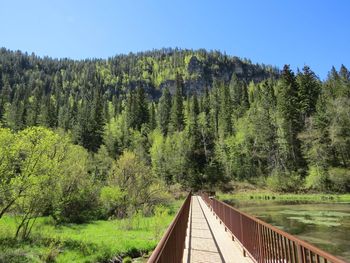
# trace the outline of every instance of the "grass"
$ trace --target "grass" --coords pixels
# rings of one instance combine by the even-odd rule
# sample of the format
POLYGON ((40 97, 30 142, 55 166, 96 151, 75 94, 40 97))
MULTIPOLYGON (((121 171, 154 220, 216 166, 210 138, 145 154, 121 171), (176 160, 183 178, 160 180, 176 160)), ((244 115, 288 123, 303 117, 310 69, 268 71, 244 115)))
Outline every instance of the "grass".
POLYGON ((135 216, 129 219, 104 221, 95 221, 85 224, 71 224, 56 226, 51 218, 47 217, 39 218, 32 233, 30 240, 24 241, 18 241, 13 239, 16 227, 16 220, 14 217, 6 216, 0 219, 0 262, 104 262, 116 256, 126 257, 127 256, 134 257, 149 253, 156 245, 166 228, 172 220, 182 201, 176 201, 171 208, 162 212, 155 216, 149 217, 144 217, 140 215, 135 216))

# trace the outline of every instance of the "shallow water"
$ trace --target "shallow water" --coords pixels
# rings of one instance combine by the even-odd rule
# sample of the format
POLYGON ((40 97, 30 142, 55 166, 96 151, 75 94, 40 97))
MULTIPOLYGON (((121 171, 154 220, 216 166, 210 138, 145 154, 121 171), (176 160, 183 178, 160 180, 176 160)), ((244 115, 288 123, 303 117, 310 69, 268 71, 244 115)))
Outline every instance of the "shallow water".
POLYGON ((271 224, 308 242, 330 253, 350 262, 350 203, 333 203, 329 204, 283 201, 271 201, 267 200, 257 201, 248 201, 224 200, 243 211, 255 216, 266 222, 271 224))

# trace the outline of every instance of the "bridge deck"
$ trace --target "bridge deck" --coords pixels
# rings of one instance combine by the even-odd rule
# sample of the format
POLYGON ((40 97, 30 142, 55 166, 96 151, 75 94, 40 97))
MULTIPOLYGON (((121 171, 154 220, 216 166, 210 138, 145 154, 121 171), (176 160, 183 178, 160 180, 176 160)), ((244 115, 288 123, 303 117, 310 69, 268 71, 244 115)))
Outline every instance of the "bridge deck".
POLYGON ((190 262, 200 263, 218 262, 237 263, 241 262, 248 263, 252 263, 249 257, 244 257, 241 249, 236 242, 232 241, 231 236, 226 232, 224 227, 213 214, 204 202, 200 196, 193 196, 191 202, 191 208, 188 229, 184 254, 183 258, 183 262, 189 263, 190 262))

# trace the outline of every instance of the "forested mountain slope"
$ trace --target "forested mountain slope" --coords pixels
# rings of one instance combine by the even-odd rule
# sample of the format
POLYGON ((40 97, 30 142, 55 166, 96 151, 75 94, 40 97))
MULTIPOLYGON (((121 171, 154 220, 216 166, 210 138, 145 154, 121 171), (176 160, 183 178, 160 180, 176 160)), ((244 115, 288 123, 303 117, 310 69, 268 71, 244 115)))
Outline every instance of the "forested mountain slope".
POLYGON ((281 191, 295 191, 299 189, 308 189, 347 192, 350 188, 350 87, 349 72, 344 65, 339 71, 332 69, 327 80, 322 83, 307 65, 295 75, 287 65, 282 71, 269 66, 255 65, 250 62, 216 52, 169 49, 165 49, 126 55, 119 55, 109 59, 78 60, 42 58, 17 52, 0 49, 0 117, 2 125, 16 131, 33 126, 43 126, 69 135, 73 142, 81 145, 93 156, 102 152, 110 158, 117 159, 126 150, 133 152, 152 169, 152 174, 169 184, 178 183, 192 188, 214 187, 231 180, 245 180, 281 191))
POLYGON ((228 83, 233 73, 240 79, 248 83, 252 80, 256 82, 271 77, 278 76, 278 70, 270 66, 252 64, 249 60, 228 56, 217 51, 169 49, 164 49, 125 55, 119 55, 106 59, 95 59, 75 61, 68 59, 54 59, 47 57, 42 58, 19 51, 15 52, 1 48, 0 53, 1 76, 13 86, 17 84, 25 84, 31 89, 38 87, 39 83, 31 83, 32 79, 40 79, 45 87, 45 93, 52 91, 58 82, 62 82, 65 90, 79 88, 83 90, 82 82, 87 81, 95 82, 94 77, 101 78, 99 83, 110 98, 114 95, 129 89, 141 86, 154 96, 160 95, 160 90, 165 87, 175 90, 175 74, 179 73, 183 76, 186 93, 192 93, 196 91, 203 91, 204 87, 211 87, 214 79, 218 79, 228 83))

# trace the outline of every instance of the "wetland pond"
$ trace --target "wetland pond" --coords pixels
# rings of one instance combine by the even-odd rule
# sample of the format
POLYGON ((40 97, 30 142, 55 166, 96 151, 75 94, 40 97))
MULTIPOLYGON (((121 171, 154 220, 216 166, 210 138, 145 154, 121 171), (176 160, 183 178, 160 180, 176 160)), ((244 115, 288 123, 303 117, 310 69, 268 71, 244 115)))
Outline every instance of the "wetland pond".
POLYGON ((247 200, 241 201, 233 199, 229 200, 223 200, 244 212, 253 215, 266 222, 271 224, 312 244, 338 257, 350 262, 350 203, 308 203, 304 201, 285 201, 263 200, 247 200))

